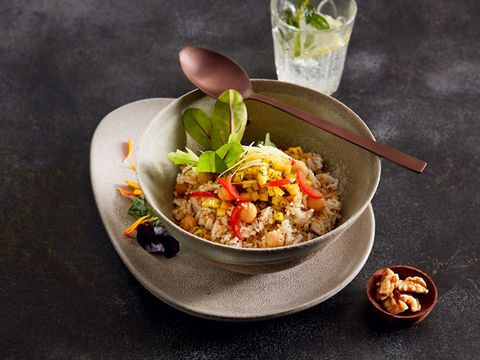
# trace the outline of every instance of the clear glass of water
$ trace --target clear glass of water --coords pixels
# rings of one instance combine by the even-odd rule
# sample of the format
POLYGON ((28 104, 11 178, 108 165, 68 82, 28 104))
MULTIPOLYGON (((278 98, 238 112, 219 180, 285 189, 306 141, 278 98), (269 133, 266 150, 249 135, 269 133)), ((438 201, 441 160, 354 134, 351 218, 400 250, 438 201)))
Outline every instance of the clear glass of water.
POLYGON ((284 11, 296 14, 295 0, 271 0, 272 33, 274 43, 275 61, 278 80, 289 82, 312 88, 329 95, 337 91, 342 75, 348 46, 357 10, 357 6, 354 0, 323 0, 316 7, 316 11, 322 15, 329 25, 329 29, 319 30, 301 21, 298 28, 288 24, 284 20, 284 11))

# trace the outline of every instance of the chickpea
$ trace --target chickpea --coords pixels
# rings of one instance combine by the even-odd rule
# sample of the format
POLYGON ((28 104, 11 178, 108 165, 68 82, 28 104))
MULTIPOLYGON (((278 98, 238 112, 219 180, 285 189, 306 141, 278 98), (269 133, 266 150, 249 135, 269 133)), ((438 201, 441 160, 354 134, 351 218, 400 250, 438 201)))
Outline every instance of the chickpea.
POLYGON ((284 241, 285 241, 283 234, 278 230, 274 230, 266 233, 265 238, 266 243, 267 247, 278 247, 284 245, 284 241))
POLYGON ((222 187, 219 191, 218 196, 221 200, 226 201, 232 201, 233 199, 233 197, 222 187))
POLYGON ((191 231, 196 225, 197 223, 195 218, 191 215, 186 215, 180 222, 180 227, 187 231, 191 231))
POLYGON ((197 179, 200 184, 203 184, 211 180, 212 180, 213 177, 211 173, 205 172, 200 172, 199 174, 198 172, 198 177, 197 179))
POLYGON ((243 203, 241 206, 242 208, 239 215, 240 219, 241 220, 247 223, 250 223, 254 221, 256 217, 257 213, 257 209, 255 205, 253 203, 249 202, 247 203, 243 203))
POLYGON ((324 209, 325 205, 324 206, 324 201, 322 198, 318 199, 312 198, 313 197, 308 197, 307 199, 307 203, 308 207, 315 210, 316 211, 321 211, 324 209))
POLYGON ((175 186, 175 190, 178 195, 182 195, 186 193, 188 186, 189 185, 185 183, 179 184, 178 182, 175 186))

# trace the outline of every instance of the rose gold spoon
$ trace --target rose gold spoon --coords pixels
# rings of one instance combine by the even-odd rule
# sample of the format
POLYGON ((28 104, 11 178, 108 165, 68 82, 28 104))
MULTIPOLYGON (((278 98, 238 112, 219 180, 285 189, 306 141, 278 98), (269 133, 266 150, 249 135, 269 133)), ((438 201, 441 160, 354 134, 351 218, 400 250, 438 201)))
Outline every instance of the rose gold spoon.
POLYGON ((311 124, 388 160, 415 172, 420 173, 425 169, 427 163, 411 156, 365 137, 354 132, 319 118, 299 109, 263 95, 254 92, 249 78, 245 71, 234 61, 223 55, 208 49, 192 46, 187 46, 180 51, 179 56, 182 69, 187 78, 202 91, 211 97, 218 98, 221 93, 228 89, 234 89, 240 92, 244 99, 255 100, 267 104, 301 119, 311 124))

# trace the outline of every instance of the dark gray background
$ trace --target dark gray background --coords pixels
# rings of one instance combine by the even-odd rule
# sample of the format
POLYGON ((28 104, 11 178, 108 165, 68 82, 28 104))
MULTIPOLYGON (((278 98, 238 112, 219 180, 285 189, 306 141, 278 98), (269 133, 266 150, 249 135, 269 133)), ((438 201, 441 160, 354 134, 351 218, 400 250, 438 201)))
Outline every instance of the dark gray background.
POLYGON ((178 96, 193 88, 181 74, 176 54, 184 44, 197 44, 218 49, 241 63, 252 77, 275 78, 268 1, 248 1, 23 1, 0 2, 0 176, 0 358, 184 358, 193 359, 226 358, 403 358, 474 358, 480 350, 480 297, 479 192, 480 121, 478 117, 480 70, 480 1, 422 0, 395 1, 361 0, 342 82, 336 97, 348 105, 365 120, 379 140, 412 153, 430 163, 421 177, 383 161, 382 181, 373 202, 377 223, 376 243, 364 269, 348 287, 333 298, 309 310, 282 319, 250 324, 212 323, 187 316, 155 299, 135 280, 118 258, 103 228, 92 197, 89 174, 89 148, 91 136, 102 117, 117 107, 142 98, 178 96), (437 283, 440 294, 438 306, 421 325, 404 329, 389 329, 369 311, 363 289, 369 274, 381 266, 406 263, 428 271, 437 283))

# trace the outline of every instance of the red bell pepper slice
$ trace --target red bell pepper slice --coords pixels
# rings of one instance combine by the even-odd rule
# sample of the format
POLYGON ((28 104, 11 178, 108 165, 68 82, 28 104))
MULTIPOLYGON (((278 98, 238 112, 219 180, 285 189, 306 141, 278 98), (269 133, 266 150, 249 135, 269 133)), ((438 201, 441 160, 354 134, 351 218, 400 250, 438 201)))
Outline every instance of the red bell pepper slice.
POLYGON ((239 223, 240 219, 240 214, 242 210, 242 206, 243 205, 239 204, 234 208, 233 209, 229 220, 229 224, 235 236, 241 240, 243 239, 243 237, 240 231, 240 227, 239 223))
POLYGON ((188 195, 191 197, 204 197, 217 198, 217 195, 213 193, 205 191, 206 192, 199 191, 201 192, 193 192, 188 195))
POLYGON ((307 180, 306 173, 298 168, 297 168, 296 172, 297 176, 297 181, 302 191, 303 192, 307 195, 315 199, 319 199, 323 198, 323 194, 318 190, 311 187, 307 182, 307 180))
POLYGON ((268 182, 264 185, 262 186, 270 187, 277 186, 281 186, 289 184, 295 180, 293 179, 279 179, 281 180, 276 180, 268 182))
POLYGON ((232 175, 231 173, 227 175, 226 179, 223 179, 219 177, 218 180, 219 182, 222 186, 234 200, 238 201, 240 200, 240 196, 235 186, 234 186, 231 181, 232 175))

